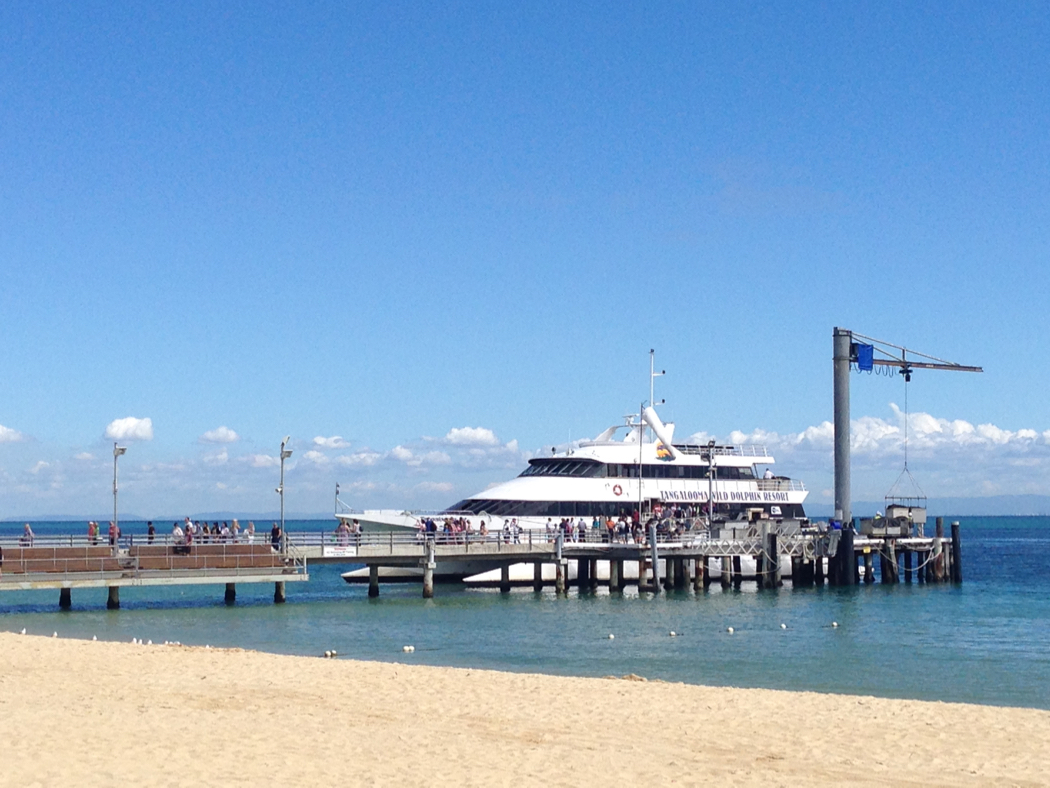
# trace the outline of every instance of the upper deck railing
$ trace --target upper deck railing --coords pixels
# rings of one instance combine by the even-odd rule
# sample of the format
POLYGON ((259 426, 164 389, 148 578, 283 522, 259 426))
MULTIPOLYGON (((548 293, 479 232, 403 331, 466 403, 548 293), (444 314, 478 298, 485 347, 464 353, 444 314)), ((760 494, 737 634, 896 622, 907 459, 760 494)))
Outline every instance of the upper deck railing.
POLYGON ((704 444, 673 444, 675 449, 679 450, 682 454, 707 456, 709 453, 715 456, 735 456, 744 457, 767 458, 771 456, 764 445, 718 446, 710 447, 704 444))

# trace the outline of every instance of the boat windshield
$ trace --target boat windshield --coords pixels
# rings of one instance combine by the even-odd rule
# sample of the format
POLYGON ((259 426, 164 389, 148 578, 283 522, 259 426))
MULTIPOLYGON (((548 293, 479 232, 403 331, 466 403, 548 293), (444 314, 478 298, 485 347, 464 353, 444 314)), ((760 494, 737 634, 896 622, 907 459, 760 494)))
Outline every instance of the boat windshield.
POLYGON ((605 465, 597 461, 559 458, 530 459, 530 465, 519 476, 566 476, 582 478, 605 476, 605 465))

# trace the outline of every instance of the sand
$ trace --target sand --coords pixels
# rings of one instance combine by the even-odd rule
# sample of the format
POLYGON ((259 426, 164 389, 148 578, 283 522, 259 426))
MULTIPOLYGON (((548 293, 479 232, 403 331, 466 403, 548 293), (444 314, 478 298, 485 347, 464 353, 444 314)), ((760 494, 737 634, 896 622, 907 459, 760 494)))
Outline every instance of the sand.
POLYGON ((1050 785, 1050 711, 606 679, 588 679, 265 654, 247 651, 55 639, 0 633, 0 786, 211 785, 390 786, 773 785, 1050 785))

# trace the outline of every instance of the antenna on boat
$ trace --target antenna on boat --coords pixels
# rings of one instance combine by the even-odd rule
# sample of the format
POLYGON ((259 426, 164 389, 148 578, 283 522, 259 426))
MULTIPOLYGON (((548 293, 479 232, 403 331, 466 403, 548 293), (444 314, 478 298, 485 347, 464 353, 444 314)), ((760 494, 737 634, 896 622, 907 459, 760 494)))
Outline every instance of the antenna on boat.
MULTIPOLYGON (((649 353, 650 357, 650 392, 649 405, 655 405, 654 396, 654 382, 655 378, 666 374, 666 370, 655 371, 654 364, 655 349, 650 349, 649 353)), ((662 404, 663 400, 659 403, 662 404)))
MULTIPOLYGON (((650 357, 650 392, 649 405, 653 407, 656 403, 654 399, 654 382, 655 378, 666 374, 666 370, 655 371, 654 363, 655 349, 650 349, 649 353, 650 357)), ((665 400, 661 400, 659 404, 663 404, 665 400)), ((641 429, 644 431, 644 427, 641 429)))

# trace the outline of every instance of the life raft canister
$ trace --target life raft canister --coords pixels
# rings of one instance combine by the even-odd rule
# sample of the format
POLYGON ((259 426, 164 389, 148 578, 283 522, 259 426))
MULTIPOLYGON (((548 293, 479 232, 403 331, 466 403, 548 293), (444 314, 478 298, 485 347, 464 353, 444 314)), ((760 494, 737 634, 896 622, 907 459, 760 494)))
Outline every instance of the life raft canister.
POLYGON ((618 496, 622 495, 623 489, 622 491, 622 487, 618 484, 617 484, 613 486, 612 490, 614 494, 618 496))

